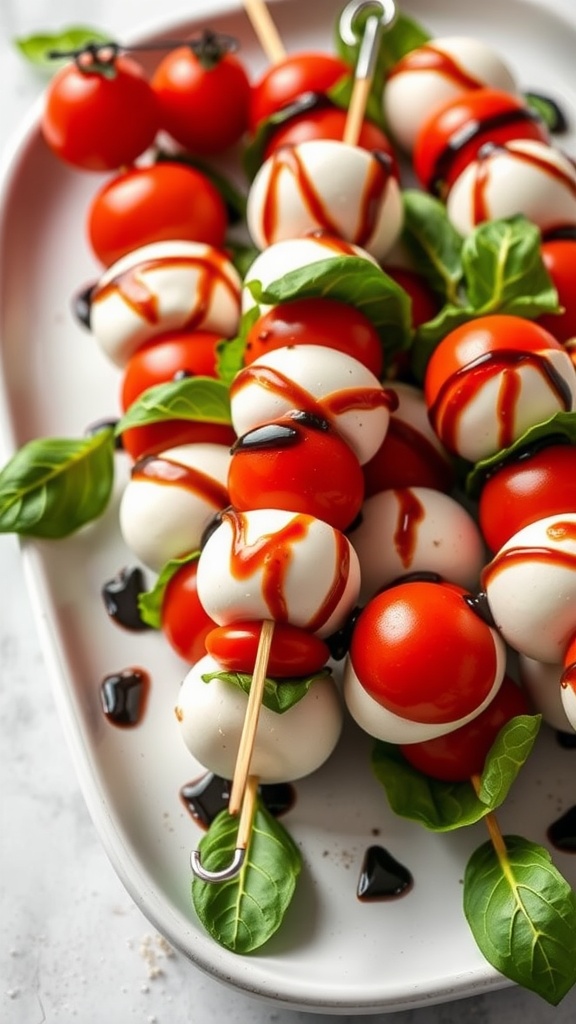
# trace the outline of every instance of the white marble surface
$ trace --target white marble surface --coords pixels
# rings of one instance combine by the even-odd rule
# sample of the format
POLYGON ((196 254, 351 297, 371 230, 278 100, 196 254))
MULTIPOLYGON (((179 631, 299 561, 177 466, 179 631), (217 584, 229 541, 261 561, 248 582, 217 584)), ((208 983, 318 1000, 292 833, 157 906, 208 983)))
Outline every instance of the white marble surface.
MULTIPOLYGON (((52 1024, 76 1020, 88 1024, 136 1022, 143 1024, 209 1024, 213 1021, 295 1024, 309 1018, 307 1014, 281 1009, 224 988, 167 947, 130 899, 107 860, 85 808, 58 720, 24 584, 19 547, 14 537, 0 537, 0 800, 2 819, 0 831, 0 1020, 5 1024, 52 1024)), ((17 36, 85 22, 119 34, 158 16, 158 5, 150 0, 2 0, 0 11, 0 138, 4 141, 43 86, 43 79, 23 63, 10 42, 17 36)), ((422 1009, 362 1017, 317 1015, 320 1022, 389 1020, 391 1024, 453 1024, 466 1020, 487 1024, 505 1020, 509 1024, 572 1024, 576 1014, 576 990, 555 1010, 531 994, 511 987, 493 994, 422 1009)), ((195 4, 170 0, 170 14, 189 14, 195 4)), ((569 9, 573 0, 558 0, 557 6, 569 9)))

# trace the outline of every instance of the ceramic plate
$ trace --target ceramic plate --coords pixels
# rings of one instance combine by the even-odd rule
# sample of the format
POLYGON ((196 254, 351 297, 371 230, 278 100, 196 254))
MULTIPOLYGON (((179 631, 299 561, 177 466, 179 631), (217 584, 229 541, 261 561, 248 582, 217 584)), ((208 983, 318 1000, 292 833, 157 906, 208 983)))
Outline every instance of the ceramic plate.
MULTIPOLYGON (((106 616, 100 594, 102 584, 135 560, 122 544, 117 525, 118 496, 126 478, 126 461, 118 455, 117 496, 102 519, 68 541, 23 544, 24 559, 65 734, 71 746, 83 792, 105 848, 132 897, 158 930, 200 967, 223 982, 291 1008, 348 1013, 391 1011, 496 988, 505 984, 478 952, 462 914, 462 876, 467 857, 485 838, 482 825, 450 835, 433 835, 393 815, 369 768, 370 740, 349 723, 337 752, 323 769, 297 785, 295 805, 282 820, 302 850, 304 867, 294 903, 281 930, 260 953, 241 958, 217 946, 198 923, 190 901, 189 855, 202 835, 180 800, 180 787, 200 774, 179 738, 173 710, 185 668, 158 634, 132 634, 115 626, 106 616), (142 725, 132 730, 115 729, 102 715, 99 684, 104 676, 132 665, 144 667, 152 678, 150 698, 142 725), (415 881, 411 893, 391 902, 360 902, 356 893, 365 850, 376 841, 411 870, 415 881)), ((80 437, 90 422, 118 415, 119 376, 70 314, 71 297, 99 274, 84 236, 85 211, 100 179, 66 169, 49 154, 39 136, 36 110, 18 140, 2 182, 0 317, 7 436, 14 447, 41 435, 80 437)), ((409 0, 404 8, 436 34, 473 34, 495 45, 515 68, 522 88, 546 92, 576 117, 576 26, 553 14, 553 7, 515 0, 474 2, 409 0)), ((545 844, 547 826, 573 802, 574 751, 562 749, 548 729, 500 815, 503 828, 545 844)), ((332 29, 341 6, 338 0, 286 1, 273 4, 274 17, 288 49, 332 49, 332 29)), ((266 63, 245 16, 237 7, 213 17, 206 1, 193 24, 153 26, 164 39, 206 24, 239 37, 245 58, 257 73, 266 63)), ((576 858, 555 852, 558 868, 576 885, 576 858)), ((575 151, 573 136, 562 142, 575 151)))

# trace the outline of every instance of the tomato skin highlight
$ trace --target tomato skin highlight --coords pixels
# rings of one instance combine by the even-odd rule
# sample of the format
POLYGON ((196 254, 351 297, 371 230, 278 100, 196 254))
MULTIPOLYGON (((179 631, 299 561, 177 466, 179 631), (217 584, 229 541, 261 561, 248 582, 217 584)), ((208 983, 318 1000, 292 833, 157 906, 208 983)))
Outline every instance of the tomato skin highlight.
POLYGON ((412 744, 401 744, 400 749, 403 755, 412 766, 430 777, 449 782, 468 781, 472 775, 481 774, 488 752, 498 733, 513 717, 532 713, 530 706, 524 693, 509 676, 505 676, 499 689, 488 706, 471 721, 452 732, 433 739, 412 744))
POLYGON ((313 344, 336 349, 355 358, 370 370, 377 377, 381 376, 383 368, 383 348, 378 334, 370 320, 352 306, 336 300, 311 298, 296 300, 275 306, 256 321, 248 333, 244 359, 246 365, 278 348, 301 344, 308 345, 313 344))
POLYGON ((206 654, 205 638, 216 625, 203 608, 198 596, 196 583, 198 560, 186 563, 177 570, 168 583, 163 598, 161 612, 161 628, 171 646, 182 659, 193 664, 206 654))
POLYGON ((80 170, 93 171, 108 171, 133 163, 154 141, 159 125, 156 99, 142 67, 130 57, 119 56, 114 59, 115 76, 109 77, 95 71, 80 70, 74 62, 66 65, 57 72, 47 88, 45 107, 41 119, 41 129, 46 142, 58 158, 80 170))
POLYGON ((157 100, 161 125, 174 139, 191 152, 203 155, 220 153, 239 141, 247 128, 251 89, 248 74, 242 62, 232 53, 223 53, 214 65, 209 66, 186 45, 167 54, 157 67, 151 81, 152 88, 157 100))
POLYGON ((219 248, 223 245, 228 224, 227 210, 223 199, 213 183, 201 172, 177 162, 165 161, 150 166, 131 169, 106 182, 94 197, 88 209, 86 226, 89 243, 94 253, 104 266, 109 266, 128 253, 150 243, 175 239, 200 242, 219 248))
POLYGON ((325 93, 346 75, 351 75, 351 68, 347 63, 337 56, 324 53, 307 53, 292 54, 271 65, 252 87, 249 111, 249 131, 254 132, 261 121, 290 104, 306 93, 325 93))
MULTIPOLYGON (((300 628, 284 623, 276 623, 267 668, 267 675, 276 678, 290 678, 310 675, 320 670, 330 658, 329 647, 317 636, 300 628)), ((225 626, 216 627, 206 636, 206 649, 222 666, 224 671, 252 673, 254 669, 261 630, 261 622, 238 622, 225 626)))
POLYGON ((501 468, 488 478, 481 492, 478 508, 478 517, 481 530, 488 547, 495 553, 518 531, 529 524, 568 510, 576 509, 576 449, 573 445, 560 444, 549 446, 541 450, 525 454, 519 459, 501 468))

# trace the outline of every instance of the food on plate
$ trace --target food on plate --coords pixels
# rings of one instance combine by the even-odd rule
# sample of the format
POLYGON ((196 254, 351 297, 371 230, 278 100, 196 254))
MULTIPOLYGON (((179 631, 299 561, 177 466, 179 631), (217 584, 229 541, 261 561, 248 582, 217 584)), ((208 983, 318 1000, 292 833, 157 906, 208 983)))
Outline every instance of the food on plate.
POLYGON ((541 250, 544 263, 558 294, 560 312, 556 314, 543 314, 537 321, 548 330, 559 340, 565 343, 573 361, 576 359, 576 296, 574 286, 574 269, 576 257, 576 227, 573 231, 559 232, 557 238, 551 233, 542 243, 541 250))
POLYGON ((311 94, 323 94, 353 73, 349 64, 335 54, 320 52, 301 52, 294 54, 289 54, 270 65, 253 84, 250 98, 249 121, 250 132, 254 132, 262 122, 280 110, 289 106, 304 95, 311 94))
POLYGON ((574 723, 569 720, 563 706, 561 680, 564 670, 562 664, 543 663, 520 653, 518 657, 518 672, 521 685, 533 709, 542 716, 545 722, 553 729, 563 733, 570 733, 574 727, 574 723))

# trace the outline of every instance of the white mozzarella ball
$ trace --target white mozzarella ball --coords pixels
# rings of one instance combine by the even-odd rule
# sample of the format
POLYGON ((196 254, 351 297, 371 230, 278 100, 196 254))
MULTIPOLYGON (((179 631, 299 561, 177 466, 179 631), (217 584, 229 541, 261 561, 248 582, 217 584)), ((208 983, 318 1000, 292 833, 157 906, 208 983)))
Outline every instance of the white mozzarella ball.
POLYGON ((560 687, 560 691, 562 706, 567 720, 571 728, 576 732, 576 688, 573 680, 565 677, 562 682, 560 687))
POLYGON ((518 674, 523 689, 536 713, 541 714, 545 722, 553 729, 570 733, 571 725, 562 701, 562 690, 560 682, 564 667, 560 664, 551 664, 538 661, 521 654, 518 659, 518 674))
POLYGON ((407 151, 411 151, 420 127, 436 108, 471 88, 488 87, 512 93, 516 92, 516 85, 511 71, 502 59, 489 47, 478 39, 460 36, 433 39, 405 55, 389 73, 384 89, 383 102, 386 123, 396 142, 407 151))
POLYGON ((576 631, 576 512, 567 512, 542 519, 523 528, 507 541, 483 571, 482 582, 496 627, 506 642, 517 651, 541 662, 562 663, 569 642, 576 631))
MULTIPOLYGON (((258 304, 252 293, 250 286, 258 282, 264 289, 293 271, 322 261, 340 259, 347 256, 351 256, 367 260, 372 266, 378 266, 377 261, 365 250, 334 236, 321 235, 302 238, 293 238, 278 242, 270 246, 258 255, 250 266, 244 278, 241 301, 243 314, 258 304)), ((258 303, 262 315, 271 309, 270 305, 258 303)))
POLYGON ((261 509, 244 512, 228 509, 222 515, 222 522, 206 541, 198 561, 197 584, 198 596, 208 615, 221 626, 236 622, 270 619, 298 626, 325 637, 342 627, 357 601, 360 583, 360 573, 357 556, 346 537, 339 531, 315 517, 274 509, 261 509))
POLYGON ((458 232, 467 236, 480 222, 522 214, 545 232, 558 228, 576 224, 576 169, 570 160, 558 150, 540 141, 528 140, 514 140, 500 146, 486 145, 458 177, 450 189, 446 205, 448 217, 458 232))
POLYGON ((106 270, 95 287, 90 298, 90 328, 106 355, 117 365, 123 367, 136 350, 153 336, 175 329, 212 331, 226 337, 232 337, 239 327, 241 280, 234 266, 221 251, 207 244, 175 240, 152 243, 135 250, 120 259, 106 270))
POLYGON ((485 549, 481 534, 472 516, 453 498, 439 491, 422 487, 383 490, 364 501, 360 523, 348 536, 359 558, 362 580, 360 602, 365 603, 379 590, 409 574, 431 572, 466 589, 476 588, 485 559, 485 549))
POLYGON ((166 562, 199 548, 203 533, 215 514, 228 505, 227 480, 231 453, 227 446, 213 443, 193 443, 173 448, 135 463, 121 500, 119 513, 121 533, 127 546, 146 565, 158 573, 166 562))
MULTIPOLYGON (((316 771, 330 756, 337 744, 341 731, 343 716, 341 699, 333 678, 320 674, 312 683, 306 695, 289 709, 280 714, 261 705, 250 771, 266 784, 293 781, 316 771)), ((231 682, 215 679, 205 683, 203 676, 220 671, 222 666, 208 654, 194 665, 185 677, 179 693, 176 713, 185 745, 196 760, 210 771, 226 779, 233 779, 239 744, 245 718, 248 698, 242 689, 231 682)))
POLYGON ((261 166, 253 181, 247 200, 247 225, 253 241, 261 249, 285 239, 300 237, 315 231, 325 231, 364 248, 379 260, 384 258, 400 235, 403 223, 403 208, 399 183, 392 169, 391 161, 384 163, 380 154, 336 140, 314 139, 292 146, 279 147, 261 166))
POLYGON ((360 464, 364 464, 378 451, 385 437, 389 422, 391 398, 389 393, 367 367, 349 355, 323 346, 299 345, 282 347, 256 359, 237 374, 230 388, 232 425, 239 437, 256 427, 275 420, 294 410, 311 411, 326 419, 356 454, 360 464))
POLYGON ((497 663, 492 686, 482 702, 469 714, 455 721, 435 722, 421 722, 399 716, 375 700, 363 687, 355 671, 350 656, 346 660, 343 681, 343 694, 346 707, 357 724, 369 735, 382 741, 396 744, 419 743, 450 733, 471 721, 487 707, 499 690, 505 670, 505 660, 504 645, 500 646, 494 636, 497 663))

